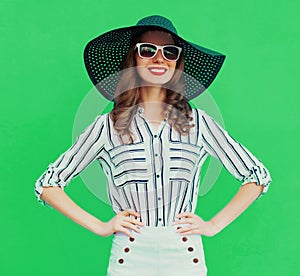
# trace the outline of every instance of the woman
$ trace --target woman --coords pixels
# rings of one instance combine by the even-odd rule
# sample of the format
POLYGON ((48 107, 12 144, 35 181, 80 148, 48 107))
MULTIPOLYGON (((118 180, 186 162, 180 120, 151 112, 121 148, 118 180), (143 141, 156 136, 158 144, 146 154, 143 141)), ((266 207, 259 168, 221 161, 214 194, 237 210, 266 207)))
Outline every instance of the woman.
POLYGON ((271 178, 268 171, 261 162, 244 147, 236 141, 203 110, 191 108, 188 101, 203 92, 211 83, 220 69, 225 57, 221 54, 190 43, 178 36, 172 23, 166 18, 159 16, 151 16, 142 19, 134 26, 111 31, 92 40, 85 49, 85 62, 89 75, 99 91, 107 98, 114 101, 114 108, 110 113, 101 115, 78 137, 76 142, 52 164, 37 181, 35 189, 38 200, 53 207, 80 225, 101 236, 114 235, 107 275, 181 275, 185 272, 189 275, 206 275, 207 271, 201 237, 203 235, 212 236, 218 233, 238 216, 256 199, 267 191, 271 178), (242 182, 241 188, 227 206, 207 222, 194 213, 196 207, 200 173, 202 165, 208 155, 216 156, 235 178, 242 182), (64 193, 63 189, 71 180, 97 158, 107 176, 109 197, 116 215, 108 222, 103 222, 83 210, 64 193))

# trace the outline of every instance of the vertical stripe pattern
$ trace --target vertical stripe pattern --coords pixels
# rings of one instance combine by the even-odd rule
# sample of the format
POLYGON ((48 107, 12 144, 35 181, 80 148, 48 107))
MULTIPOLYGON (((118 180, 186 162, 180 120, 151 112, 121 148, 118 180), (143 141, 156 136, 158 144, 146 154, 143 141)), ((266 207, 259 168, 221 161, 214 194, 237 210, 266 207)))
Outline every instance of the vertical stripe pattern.
POLYGON ((47 169, 35 183, 35 193, 37 198, 42 204, 47 205, 40 197, 45 186, 59 186, 63 188, 93 161, 98 160, 106 175, 110 202, 115 214, 127 208, 133 209, 141 213, 141 220, 148 226, 168 226, 175 220, 175 215, 182 212, 195 212, 197 202, 201 168, 206 159, 210 155, 219 159, 227 170, 238 180, 244 184, 252 181, 264 186, 263 195, 267 192, 271 179, 269 172, 263 164, 247 149, 233 138, 212 118, 201 109, 193 109, 192 115, 195 126, 187 136, 182 136, 168 125, 167 120, 163 120, 156 131, 143 115, 143 110, 141 107, 135 116, 131 126, 134 137, 134 143, 129 145, 123 145, 115 131, 108 114, 97 116, 94 122, 79 136, 74 144, 53 163, 49 165, 47 169))

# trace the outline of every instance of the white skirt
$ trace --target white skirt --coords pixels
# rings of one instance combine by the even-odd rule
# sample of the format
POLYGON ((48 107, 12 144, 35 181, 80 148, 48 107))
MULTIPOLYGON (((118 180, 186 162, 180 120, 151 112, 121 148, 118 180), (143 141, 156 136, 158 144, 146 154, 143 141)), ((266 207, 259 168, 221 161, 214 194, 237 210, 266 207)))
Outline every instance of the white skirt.
POLYGON ((134 239, 130 238, 122 232, 118 232, 114 235, 107 273, 108 276, 170 276, 185 275, 194 276, 207 276, 207 271, 201 235, 197 234, 183 236, 175 231, 178 225, 173 226, 157 227, 140 227, 141 233, 129 230, 133 234, 134 239))

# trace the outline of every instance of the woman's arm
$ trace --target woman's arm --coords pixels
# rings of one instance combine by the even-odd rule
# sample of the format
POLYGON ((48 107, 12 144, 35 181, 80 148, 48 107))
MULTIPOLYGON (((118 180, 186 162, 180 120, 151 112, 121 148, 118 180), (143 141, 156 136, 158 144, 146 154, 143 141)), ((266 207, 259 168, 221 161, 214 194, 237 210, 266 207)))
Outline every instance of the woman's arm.
POLYGON ((200 128, 199 145, 203 146, 204 150, 210 155, 220 160, 224 167, 238 180, 243 182, 238 192, 224 208, 210 220, 206 222, 196 215, 190 212, 178 214, 176 217, 181 219, 174 224, 187 223, 191 225, 187 228, 183 228, 178 231, 184 234, 203 234, 209 236, 214 235, 222 230, 245 210, 251 203, 262 195, 266 193, 272 180, 269 172, 259 159, 254 156, 250 151, 237 141, 211 117, 201 110, 197 110, 201 121, 199 122, 200 128))
POLYGON ((137 226, 144 226, 144 224, 136 219, 129 217, 130 216, 140 217, 140 214, 134 210, 128 209, 115 215, 109 222, 103 222, 97 218, 87 212, 77 205, 60 187, 56 186, 57 187, 44 187, 43 192, 41 195, 41 199, 48 203, 57 210, 78 224, 82 226, 96 234, 102 236, 108 236, 112 234, 117 231, 123 232, 130 237, 134 237, 129 230, 133 230, 137 232, 141 232, 137 226))
POLYGON ((242 212, 246 210, 249 205, 260 195, 264 188, 262 185, 258 185, 254 182, 249 182, 249 183, 242 185, 240 189, 237 193, 227 205, 209 221, 205 221, 201 218, 195 214, 190 212, 181 213, 175 216, 180 220, 176 220, 173 224, 188 224, 191 226, 178 229, 177 231, 183 235, 194 234, 199 234, 207 236, 214 236, 222 230, 241 214, 242 212))
POLYGON ((242 185, 240 189, 228 204, 218 213, 209 221, 212 225, 213 232, 216 234, 226 227, 228 225, 235 219, 244 211, 248 208, 253 201, 255 201, 261 193, 263 189, 262 185, 258 186, 255 182, 249 182, 249 183, 242 185))
POLYGON ((41 198, 54 208, 75 222, 89 230, 96 233, 96 229, 100 229, 103 224, 103 222, 98 219, 87 212, 80 207, 64 192, 62 188, 57 186, 55 187, 44 187, 43 192, 41 198))

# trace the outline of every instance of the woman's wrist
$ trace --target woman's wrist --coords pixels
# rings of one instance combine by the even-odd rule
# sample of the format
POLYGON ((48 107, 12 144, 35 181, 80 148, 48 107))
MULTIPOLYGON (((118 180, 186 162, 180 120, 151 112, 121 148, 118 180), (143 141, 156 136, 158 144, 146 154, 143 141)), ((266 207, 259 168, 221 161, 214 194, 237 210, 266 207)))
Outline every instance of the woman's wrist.
POLYGON ((96 218, 94 219, 96 220, 94 220, 89 223, 88 229, 92 232, 98 235, 99 235, 103 236, 105 224, 106 223, 96 218))
POLYGON ((220 231, 221 233, 222 228, 216 224, 214 220, 212 219, 207 222, 209 222, 212 235, 213 236, 219 233, 220 231))

